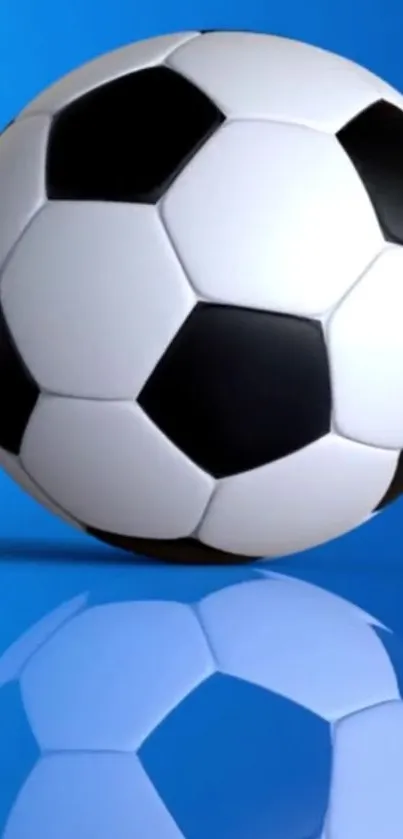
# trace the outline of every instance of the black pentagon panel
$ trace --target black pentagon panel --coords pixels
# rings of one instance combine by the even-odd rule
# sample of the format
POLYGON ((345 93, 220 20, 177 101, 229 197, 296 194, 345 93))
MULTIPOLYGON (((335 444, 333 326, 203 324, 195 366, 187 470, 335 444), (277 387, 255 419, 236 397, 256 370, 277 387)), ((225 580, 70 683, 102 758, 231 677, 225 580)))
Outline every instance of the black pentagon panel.
POLYGON ((5 409, 0 411, 0 447, 12 454, 18 455, 24 433, 30 417, 39 396, 39 389, 35 382, 26 368, 17 350, 6 321, 3 311, 0 306, 0 386, 1 402, 5 409))
POLYGON ((220 478, 243 472, 277 460, 298 450, 327 433, 330 427, 331 397, 327 353, 320 323, 311 320, 247 309, 202 303, 197 305, 173 341, 139 395, 138 402, 149 417, 171 441, 193 461, 213 476, 220 478))
POLYGON ((145 539, 107 532, 93 528, 87 528, 86 531, 89 535, 114 548, 171 564, 192 566, 201 565, 223 566, 236 565, 252 562, 255 558, 248 556, 237 555, 209 547, 194 538, 188 538, 168 540, 159 539, 145 539))
POLYGON ((374 208, 385 239, 391 243, 403 244, 403 112, 395 106, 384 101, 378 101, 361 113, 345 126, 337 135, 339 141, 351 160, 362 180, 374 208))
POLYGON ((400 453, 396 469, 393 478, 389 487, 385 494, 373 512, 379 512, 396 500, 403 494, 403 453, 400 453))
POLYGON ((47 195, 52 200, 94 200, 121 202, 156 203, 195 153, 224 121, 224 117, 212 101, 199 89, 179 74, 166 67, 160 66, 139 71, 114 80, 83 96, 64 109, 55 119, 50 132, 47 161, 47 195))

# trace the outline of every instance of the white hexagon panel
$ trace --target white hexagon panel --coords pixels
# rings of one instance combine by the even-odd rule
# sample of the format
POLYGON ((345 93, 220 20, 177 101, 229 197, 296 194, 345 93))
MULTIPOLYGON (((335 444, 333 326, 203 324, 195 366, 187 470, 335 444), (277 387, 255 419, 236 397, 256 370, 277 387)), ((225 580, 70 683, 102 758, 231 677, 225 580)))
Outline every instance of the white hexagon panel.
POLYGON ((218 32, 206 32, 203 37, 181 45, 167 59, 167 63, 205 91, 229 118, 247 120, 268 120, 289 124, 298 124, 334 134, 359 113, 379 99, 379 80, 361 67, 339 56, 301 42, 260 33, 218 32))
POLYGON ((184 273, 173 251, 154 207, 125 204, 72 202, 48 202, 33 221, 9 260, 3 274, 0 293, 3 312, 26 365, 43 391, 74 397, 86 397, 94 399, 128 399, 136 397, 195 303, 195 298, 184 273), (31 282, 33 264, 35 268, 35 282, 31 282))
POLYGON ((245 120, 226 123, 205 146, 177 179, 162 202, 162 217, 192 283, 200 296, 216 302, 309 317, 319 316, 336 304, 382 248, 382 234, 369 199, 350 161, 335 138, 302 126, 266 121, 245 120))
POLYGON ((298 552, 336 537, 367 520, 402 492, 403 347, 399 326, 403 233, 403 98, 369 72, 338 56, 286 39, 248 33, 190 32, 153 39, 111 53, 70 74, 31 103, 0 138, 0 184, 9 208, 0 222, 0 452, 2 461, 25 487, 37 488, 54 508, 108 544, 176 561, 225 563, 298 552))
POLYGON ((395 450, 403 448, 403 390, 401 386, 403 363, 403 334, 401 320, 403 308, 403 247, 389 246, 374 262, 336 310, 330 320, 328 327, 328 340, 332 369, 335 410, 335 421, 338 431, 345 436, 365 443, 369 446, 395 450))
POLYGON ((20 122, 11 124, 0 136, 0 190, 2 205, 7 210, 2 212, 0 228, 0 271, 7 257, 31 220, 44 203, 46 198, 45 185, 45 174, 47 141, 50 124, 50 118, 42 114, 20 122))

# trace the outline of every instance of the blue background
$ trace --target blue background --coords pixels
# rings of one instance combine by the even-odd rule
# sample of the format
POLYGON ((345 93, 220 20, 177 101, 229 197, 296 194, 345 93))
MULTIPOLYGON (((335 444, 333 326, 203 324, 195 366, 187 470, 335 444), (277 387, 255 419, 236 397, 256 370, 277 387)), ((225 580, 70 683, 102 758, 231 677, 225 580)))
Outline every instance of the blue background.
MULTIPOLYGON (((363 0, 280 0, 193 0, 192 4, 183 0, 149 0, 142 4, 128 0, 65 0, 0 0, 0 129, 37 93, 60 76, 93 57, 130 41, 168 32, 189 29, 229 28, 264 31, 304 40, 342 54, 364 65, 397 87, 403 89, 402 36, 403 32, 403 8, 397 0, 372 0, 371 4, 363 0)), ((23 631, 47 612, 80 592, 104 587, 113 589, 113 581, 123 556, 101 547, 48 514, 0 472, 0 654, 23 631)), ((403 505, 402 500, 370 523, 349 535, 326 546, 276 563, 274 570, 288 572, 319 584, 353 600, 392 628, 403 631, 403 505)), ((157 592, 163 576, 157 565, 143 563, 139 558, 139 566, 124 570, 132 579, 131 590, 141 589, 146 574, 148 590, 157 592)), ((15 732, 10 728, 7 735, 2 731, 2 754, 15 747, 15 732)), ((0 778, 13 786, 9 763, 0 762, 0 778)), ((0 817, 8 805, 0 793, 0 817)))
MULTIPOLYGON (((252 29, 298 38, 337 52, 361 63, 403 90, 402 34, 403 10, 397 0, 372 0, 371 5, 364 0, 307 0, 303 3, 291 0, 271 3, 266 0, 193 0, 192 4, 183 1, 149 0, 143 4, 127 0, 70 0, 65 3, 47 0, 2 0, 0 7, 0 126, 4 125, 38 92, 63 74, 91 58, 130 41, 171 31, 216 28, 252 29)), ((0 472, 0 536, 3 558, 0 563, 0 652, 26 627, 63 600, 106 579, 114 572, 121 557, 101 548, 100 553, 111 562, 94 562, 94 543, 64 525, 45 512, 0 472)), ((394 628, 403 630, 403 575, 401 570, 403 553, 403 502, 398 502, 387 512, 356 532, 323 548, 308 552, 296 558, 279 561, 275 570, 286 570, 323 585, 354 600, 394 628)), ((159 570, 150 566, 150 578, 159 570)))

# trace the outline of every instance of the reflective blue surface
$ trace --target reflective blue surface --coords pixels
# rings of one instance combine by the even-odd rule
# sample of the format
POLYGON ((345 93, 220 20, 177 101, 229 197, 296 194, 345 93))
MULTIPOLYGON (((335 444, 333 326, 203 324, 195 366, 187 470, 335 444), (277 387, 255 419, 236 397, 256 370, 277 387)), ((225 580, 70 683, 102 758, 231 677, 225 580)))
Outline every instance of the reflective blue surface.
POLYGON ((269 564, 235 570, 175 569, 140 564, 133 568, 109 568, 109 576, 47 614, 0 655, 0 779, 0 834, 6 839, 74 839, 107 839, 116 834, 122 839, 221 839, 224 835, 236 839, 321 839, 328 830, 333 839, 379 839, 397 839, 396 826, 403 823, 403 810, 400 793, 403 770, 403 647, 399 638, 366 612, 320 588, 274 571, 269 564))

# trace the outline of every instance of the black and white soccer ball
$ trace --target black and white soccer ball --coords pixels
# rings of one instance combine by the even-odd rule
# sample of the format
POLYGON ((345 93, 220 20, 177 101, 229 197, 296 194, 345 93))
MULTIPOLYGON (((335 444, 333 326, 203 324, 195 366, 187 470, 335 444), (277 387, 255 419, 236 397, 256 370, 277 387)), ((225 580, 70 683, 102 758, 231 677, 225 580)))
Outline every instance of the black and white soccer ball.
POLYGON ((187 32, 136 43, 86 65, 40 95, 4 132, 0 141, 1 390, 0 439, 3 466, 34 496, 93 535, 117 546, 176 561, 220 561, 289 554, 327 541, 359 525, 402 491, 403 403, 403 97, 384 82, 349 61, 301 43, 266 35, 226 32, 187 32))

